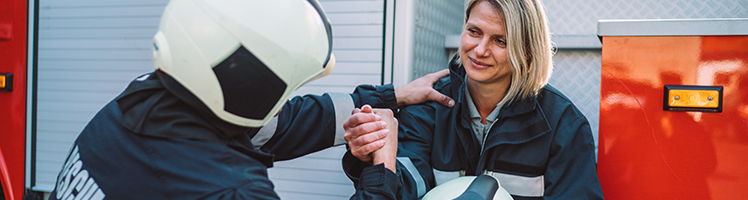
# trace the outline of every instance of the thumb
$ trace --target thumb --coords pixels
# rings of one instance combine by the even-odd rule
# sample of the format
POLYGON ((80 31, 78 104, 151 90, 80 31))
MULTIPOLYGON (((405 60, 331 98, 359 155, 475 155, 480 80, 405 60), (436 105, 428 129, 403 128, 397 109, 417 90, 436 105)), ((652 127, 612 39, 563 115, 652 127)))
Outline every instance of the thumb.
POLYGON ((455 101, 451 98, 433 89, 432 88, 430 93, 429 91, 428 100, 429 100, 438 102, 443 105, 450 107, 453 107, 455 103, 455 101))
POLYGON ((442 70, 428 75, 432 76, 429 78, 432 78, 432 82, 435 82, 442 78, 446 77, 450 74, 449 69, 444 69, 442 70))
POLYGON ((428 81, 430 82, 432 86, 438 81, 442 78, 447 77, 450 73, 448 69, 445 69, 440 71, 431 73, 424 76, 423 79, 428 81))
POLYGON ((367 104, 367 105, 362 106, 361 111, 361 112, 366 113, 372 113, 373 111, 371 106, 367 104))

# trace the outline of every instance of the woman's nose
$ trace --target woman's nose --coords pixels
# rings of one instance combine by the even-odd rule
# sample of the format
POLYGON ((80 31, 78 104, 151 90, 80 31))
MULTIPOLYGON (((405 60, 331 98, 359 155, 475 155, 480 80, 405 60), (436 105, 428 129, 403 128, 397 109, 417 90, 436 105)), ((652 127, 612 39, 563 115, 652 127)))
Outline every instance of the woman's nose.
POLYGON ((477 56, 482 57, 488 57, 490 54, 490 50, 486 47, 488 46, 488 42, 486 40, 482 40, 482 41, 478 43, 474 50, 477 56))

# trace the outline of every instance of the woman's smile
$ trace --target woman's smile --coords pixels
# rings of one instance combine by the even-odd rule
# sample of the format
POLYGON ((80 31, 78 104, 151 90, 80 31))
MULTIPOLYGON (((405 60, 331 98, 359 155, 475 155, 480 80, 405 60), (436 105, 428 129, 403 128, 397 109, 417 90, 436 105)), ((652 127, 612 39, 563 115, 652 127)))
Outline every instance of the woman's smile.
POLYGON ((470 61, 471 61, 471 65, 476 69, 480 70, 489 68, 493 66, 494 65, 491 65, 481 62, 469 57, 470 61))

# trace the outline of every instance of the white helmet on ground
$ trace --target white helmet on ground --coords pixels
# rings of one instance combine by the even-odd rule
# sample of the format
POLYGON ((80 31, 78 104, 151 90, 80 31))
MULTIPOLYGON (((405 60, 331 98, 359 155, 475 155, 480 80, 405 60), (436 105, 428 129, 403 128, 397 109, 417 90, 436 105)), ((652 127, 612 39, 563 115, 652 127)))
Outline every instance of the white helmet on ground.
POLYGON ((327 18, 316 0, 171 0, 163 13, 158 31, 154 37, 152 49, 154 66, 170 76, 195 96, 218 117, 223 120, 239 126, 254 127, 264 126, 280 109, 290 96, 292 92, 305 83, 329 74, 336 62, 332 52, 332 41, 331 28, 327 18))

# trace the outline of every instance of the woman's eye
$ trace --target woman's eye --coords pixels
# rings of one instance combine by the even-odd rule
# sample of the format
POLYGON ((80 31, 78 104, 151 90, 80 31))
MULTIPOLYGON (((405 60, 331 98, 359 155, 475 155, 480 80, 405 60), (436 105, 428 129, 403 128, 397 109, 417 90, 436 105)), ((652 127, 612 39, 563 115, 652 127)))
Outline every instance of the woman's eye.
POLYGON ((496 44, 497 44, 501 46, 505 46, 506 45, 506 41, 499 39, 496 40, 496 44))

